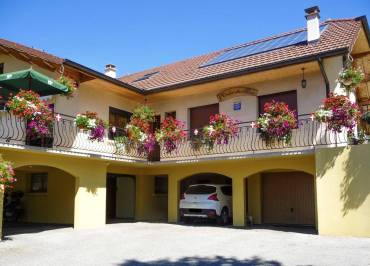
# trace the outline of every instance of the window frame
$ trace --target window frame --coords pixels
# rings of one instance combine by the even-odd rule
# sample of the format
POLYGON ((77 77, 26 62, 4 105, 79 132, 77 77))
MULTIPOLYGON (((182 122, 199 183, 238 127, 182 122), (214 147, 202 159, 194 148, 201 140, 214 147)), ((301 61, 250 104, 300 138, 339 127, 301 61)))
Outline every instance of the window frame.
POLYGON ((32 193, 47 193, 48 191, 48 173, 46 172, 40 172, 36 173, 31 173, 30 176, 30 181, 29 192, 32 193), (34 178, 40 178, 41 185, 41 189, 36 190, 32 188, 35 181, 34 178))

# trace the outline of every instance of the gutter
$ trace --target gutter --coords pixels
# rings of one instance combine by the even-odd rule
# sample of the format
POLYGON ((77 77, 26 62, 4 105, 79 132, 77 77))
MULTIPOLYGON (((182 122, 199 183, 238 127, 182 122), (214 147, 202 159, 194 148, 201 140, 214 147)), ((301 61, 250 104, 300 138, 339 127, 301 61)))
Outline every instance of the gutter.
POLYGON ((94 77, 99 78, 114 84, 125 88, 142 95, 144 91, 145 90, 140 89, 129 84, 121 81, 118 79, 113 78, 106 75, 97 71, 87 67, 68 59, 65 59, 63 63, 64 65, 69 66, 80 71, 88 74, 94 77))
POLYGON ((319 56, 318 61, 317 59, 320 69, 320 71, 324 79, 326 88, 326 97, 329 97, 330 93, 330 84, 324 67, 323 63, 323 59, 320 57, 319 56))
POLYGON ((236 71, 229 73, 225 73, 221 74, 190 81, 178 84, 161 87, 160 88, 143 91, 143 95, 147 95, 155 93, 178 89, 194 85, 196 85, 208 82, 221 80, 223 79, 230 78, 252 73, 279 68, 296 64, 309 62, 310 61, 316 61, 320 58, 335 56, 345 54, 349 52, 348 48, 344 47, 346 48, 341 48, 327 52, 320 53, 315 55, 311 55, 292 59, 281 62, 259 66, 247 69, 236 71))

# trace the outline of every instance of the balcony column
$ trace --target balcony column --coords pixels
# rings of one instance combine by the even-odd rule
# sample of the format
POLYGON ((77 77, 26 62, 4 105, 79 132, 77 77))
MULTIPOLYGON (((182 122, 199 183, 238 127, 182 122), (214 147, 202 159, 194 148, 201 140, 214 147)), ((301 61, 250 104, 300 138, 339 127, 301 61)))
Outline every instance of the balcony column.
POLYGON ((179 222, 179 210, 178 212, 179 202, 180 186, 178 180, 179 180, 176 175, 169 175, 168 178, 168 222, 171 223, 175 223, 179 222))
POLYGON ((244 227, 246 223, 245 222, 245 190, 244 177, 240 176, 235 176, 237 177, 233 177, 232 182, 233 194, 232 198, 233 210, 233 226, 238 227, 244 227))
POLYGON ((90 163, 90 167, 84 167, 80 169, 81 172, 76 180, 76 193, 75 198, 74 221, 74 228, 78 229, 95 228, 106 225, 106 186, 107 164, 97 163, 90 163))

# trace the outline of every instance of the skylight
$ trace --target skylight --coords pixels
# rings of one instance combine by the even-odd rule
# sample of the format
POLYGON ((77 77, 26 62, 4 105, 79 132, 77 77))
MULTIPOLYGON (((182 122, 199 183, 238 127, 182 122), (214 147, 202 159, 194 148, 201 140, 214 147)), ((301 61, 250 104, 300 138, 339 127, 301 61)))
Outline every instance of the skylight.
POLYGON ((158 71, 154 71, 156 72, 153 72, 145 74, 141 77, 133 81, 133 82, 137 82, 142 81, 148 79, 154 75, 160 72, 158 71))

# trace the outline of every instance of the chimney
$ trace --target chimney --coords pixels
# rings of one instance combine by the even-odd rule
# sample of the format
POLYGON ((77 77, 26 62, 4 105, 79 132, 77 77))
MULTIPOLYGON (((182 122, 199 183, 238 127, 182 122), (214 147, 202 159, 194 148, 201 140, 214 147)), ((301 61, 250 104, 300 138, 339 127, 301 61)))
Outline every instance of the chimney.
POLYGON ((307 24, 307 41, 310 42, 318 40, 320 37, 320 10, 318 6, 314 6, 309 8, 305 9, 307 24))
POLYGON ((107 64, 104 72, 105 74, 106 75, 113 78, 116 78, 116 66, 112 64, 107 64))

